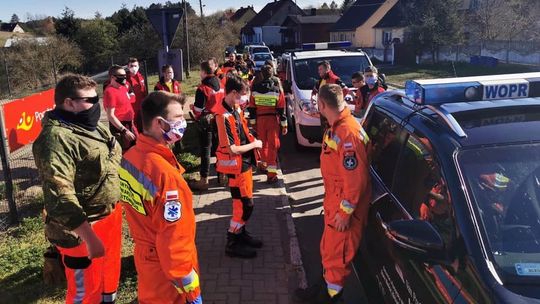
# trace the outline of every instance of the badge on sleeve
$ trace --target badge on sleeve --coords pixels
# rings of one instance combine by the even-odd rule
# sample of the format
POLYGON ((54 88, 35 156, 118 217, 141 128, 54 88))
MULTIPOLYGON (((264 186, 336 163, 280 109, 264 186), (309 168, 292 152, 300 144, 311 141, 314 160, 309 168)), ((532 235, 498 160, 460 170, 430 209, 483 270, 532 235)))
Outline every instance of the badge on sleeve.
POLYGON ((343 165, 346 170, 353 170, 357 167, 358 163, 357 159, 354 152, 348 152, 350 153, 345 153, 343 161, 343 165))
POLYGON ((181 217, 181 204, 178 200, 178 192, 177 190, 175 191, 167 191, 166 194, 166 202, 164 208, 164 219, 169 222, 174 222, 180 219, 181 217))

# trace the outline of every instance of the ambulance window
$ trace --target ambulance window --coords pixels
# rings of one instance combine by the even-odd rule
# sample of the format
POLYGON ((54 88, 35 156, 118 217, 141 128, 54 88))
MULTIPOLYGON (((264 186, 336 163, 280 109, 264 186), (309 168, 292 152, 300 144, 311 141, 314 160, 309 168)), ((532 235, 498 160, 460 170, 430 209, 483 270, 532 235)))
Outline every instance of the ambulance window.
POLYGON ((286 70, 286 78, 288 81, 292 81, 291 74, 290 66, 289 64, 289 60, 285 60, 284 62, 286 70))
POLYGON ((413 218, 429 221, 432 225, 439 233, 447 245, 450 245, 454 231, 452 207, 450 197, 448 193, 446 181, 444 180, 440 166, 434 156, 434 152, 432 146, 427 138, 413 135, 409 135, 406 144, 402 150, 397 167, 392 192, 398 199, 400 203, 413 218))
POLYGON ((372 143, 370 154, 372 162, 372 166, 375 171, 388 188, 392 186, 393 177, 400 150, 404 142, 403 134, 402 129, 392 118, 378 111, 377 112, 374 107, 368 116, 364 125, 372 143))

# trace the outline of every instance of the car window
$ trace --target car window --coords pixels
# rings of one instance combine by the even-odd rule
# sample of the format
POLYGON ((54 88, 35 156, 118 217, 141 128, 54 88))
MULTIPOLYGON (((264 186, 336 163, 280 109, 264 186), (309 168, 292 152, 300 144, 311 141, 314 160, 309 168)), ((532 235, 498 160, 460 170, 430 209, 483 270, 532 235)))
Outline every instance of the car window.
POLYGON ((253 47, 251 51, 253 53, 270 53, 270 50, 266 47, 253 47))
POLYGON ((311 90, 319 78, 318 69, 318 64, 322 61, 327 60, 331 63, 332 70, 348 87, 352 87, 352 74, 359 71, 363 71, 365 67, 369 66, 369 62, 366 56, 342 56, 322 58, 316 58, 297 60, 294 61, 295 78, 298 86, 301 90, 311 90))
POLYGON ((373 110, 366 120, 365 126, 372 143, 370 154, 372 162, 372 166, 375 171, 388 188, 391 188, 395 169, 400 150, 404 142, 403 133, 400 126, 390 117, 378 111, 373 110))
POLYGON ((270 60, 272 59, 270 55, 271 54, 265 53, 258 53, 253 55, 254 57, 254 61, 263 61, 270 60))
POLYGON ((433 147, 428 139, 414 134, 407 137, 406 143, 402 150, 397 166, 392 189, 392 193, 397 197, 400 203, 413 218, 428 221, 439 233, 447 246, 451 245, 454 233, 453 209, 447 187, 447 183, 443 177, 441 168, 434 155, 433 147))

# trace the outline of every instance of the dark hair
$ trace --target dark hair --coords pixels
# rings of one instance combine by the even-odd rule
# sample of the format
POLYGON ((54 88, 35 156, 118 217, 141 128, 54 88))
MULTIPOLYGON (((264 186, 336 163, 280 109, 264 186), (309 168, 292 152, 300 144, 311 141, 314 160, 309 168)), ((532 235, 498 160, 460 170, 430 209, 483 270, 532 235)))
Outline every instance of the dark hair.
POLYGON ((184 106, 185 100, 185 95, 181 93, 179 94, 174 94, 169 92, 163 91, 154 91, 147 96, 143 101, 141 107, 142 121, 144 130, 148 130, 150 127, 153 119, 159 116, 164 117, 168 115, 167 108, 172 102, 176 102, 184 106))
POLYGON ((72 97, 76 97, 77 91, 79 90, 96 88, 97 84, 94 80, 86 76, 77 74, 70 74, 63 76, 57 84, 55 88, 54 96, 54 100, 56 105, 62 105, 65 99, 72 97))
POLYGON ((108 72, 109 76, 110 76, 114 75, 114 71, 115 72, 119 70, 123 70, 123 67, 119 65, 115 64, 114 64, 109 68, 108 72))
POLYGON ((364 80, 364 77, 362 73, 360 72, 357 72, 353 73, 353 74, 351 78, 357 80, 364 80))
POLYGON ((227 78, 225 86, 225 93, 228 94, 232 92, 233 91, 241 92, 244 90, 248 89, 248 85, 244 79, 237 75, 232 74, 228 76, 227 77, 227 78))
POLYGON ((164 73, 167 69, 171 68, 172 70, 172 66, 168 64, 164 65, 161 67, 161 72, 164 73))
POLYGON ((378 74, 378 71, 376 67, 374 66, 369 66, 364 69, 364 73, 371 72, 377 74, 378 74))
POLYGON ((264 79, 267 79, 274 75, 273 68, 273 67, 269 65, 263 65, 265 66, 261 67, 261 72, 264 79))
POLYGON ((332 69, 331 68, 330 62, 328 60, 324 60, 324 61, 319 62, 317 66, 320 67, 318 66, 323 66, 328 70, 332 69))
POLYGON ((130 57, 128 60, 128 63, 131 63, 138 62, 138 59, 134 57, 130 57))
POLYGON ((202 61, 200 65, 200 70, 204 72, 209 75, 213 73, 212 69, 211 69, 209 61, 202 61))
POLYGON ((219 64, 216 58, 217 57, 210 57, 208 60, 208 62, 213 61, 217 66, 219 64))

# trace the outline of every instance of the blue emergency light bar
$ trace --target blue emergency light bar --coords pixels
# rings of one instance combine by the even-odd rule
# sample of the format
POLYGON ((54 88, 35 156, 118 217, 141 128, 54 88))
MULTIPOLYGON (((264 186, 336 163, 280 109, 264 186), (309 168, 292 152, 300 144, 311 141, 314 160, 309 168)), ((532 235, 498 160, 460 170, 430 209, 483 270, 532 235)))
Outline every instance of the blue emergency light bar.
POLYGON ((418 104, 425 105, 437 105, 446 103, 469 102, 487 100, 509 99, 533 97, 540 97, 540 72, 526 73, 483 76, 452 78, 424 80, 407 80, 405 87, 405 95, 412 101, 418 104))
POLYGON ((333 49, 337 49, 351 47, 352 43, 349 41, 339 41, 335 42, 328 42, 310 43, 306 43, 302 44, 302 50, 318 50, 333 49))

